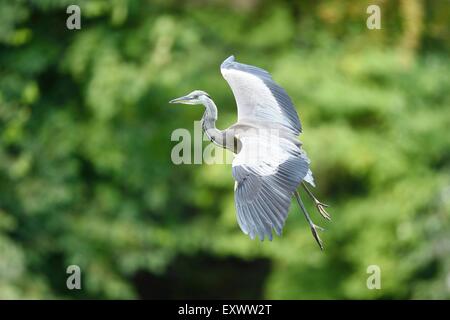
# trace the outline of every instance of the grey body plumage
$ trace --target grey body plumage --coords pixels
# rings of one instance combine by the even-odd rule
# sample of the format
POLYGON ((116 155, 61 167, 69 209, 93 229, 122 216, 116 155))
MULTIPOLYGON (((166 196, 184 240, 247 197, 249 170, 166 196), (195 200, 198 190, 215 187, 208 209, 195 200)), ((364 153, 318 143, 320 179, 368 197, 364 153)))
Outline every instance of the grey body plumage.
POLYGON ((238 114, 238 122, 225 130, 218 130, 215 125, 218 114, 216 105, 206 92, 197 90, 185 96, 170 101, 171 103, 202 104, 206 107, 202 120, 202 128, 212 142, 235 153, 231 171, 236 182, 235 193, 235 202, 238 223, 242 231, 253 239, 257 236, 262 240, 266 238, 272 241, 272 229, 280 236, 288 214, 292 196, 294 195, 310 226, 314 237, 322 250, 322 243, 316 229, 322 229, 313 223, 300 197, 297 189, 301 184, 313 200, 320 214, 327 219, 331 219, 325 209, 326 205, 316 199, 305 183, 315 186, 313 176, 309 166, 310 162, 297 136, 302 132, 302 127, 294 105, 284 89, 277 84, 268 72, 260 68, 236 62, 232 55, 221 64, 221 73, 230 86, 236 99, 238 114))

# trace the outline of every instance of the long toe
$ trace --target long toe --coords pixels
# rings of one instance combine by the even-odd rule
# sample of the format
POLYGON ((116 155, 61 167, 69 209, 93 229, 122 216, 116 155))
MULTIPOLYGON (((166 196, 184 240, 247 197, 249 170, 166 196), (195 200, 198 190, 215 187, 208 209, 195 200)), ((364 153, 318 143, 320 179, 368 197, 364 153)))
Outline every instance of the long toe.
POLYGON ((316 225, 312 225, 311 227, 311 231, 313 235, 313 236, 318 244, 321 250, 323 250, 323 245, 322 241, 319 236, 317 232, 317 228, 318 229, 322 231, 324 230, 324 229, 316 225))
POLYGON ((331 216, 328 213, 325 208, 329 206, 328 205, 318 202, 316 204, 317 209, 322 217, 327 220, 331 220, 331 216))

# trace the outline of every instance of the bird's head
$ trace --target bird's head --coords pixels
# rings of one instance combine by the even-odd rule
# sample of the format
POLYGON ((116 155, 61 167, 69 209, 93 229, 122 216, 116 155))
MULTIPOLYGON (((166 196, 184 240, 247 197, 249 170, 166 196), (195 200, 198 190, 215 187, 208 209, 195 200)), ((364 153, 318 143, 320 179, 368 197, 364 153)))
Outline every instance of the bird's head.
POLYGON ((202 104, 205 99, 211 99, 209 95, 205 92, 200 90, 196 90, 194 91, 193 91, 187 95, 169 101, 169 103, 189 104, 191 105, 202 104))

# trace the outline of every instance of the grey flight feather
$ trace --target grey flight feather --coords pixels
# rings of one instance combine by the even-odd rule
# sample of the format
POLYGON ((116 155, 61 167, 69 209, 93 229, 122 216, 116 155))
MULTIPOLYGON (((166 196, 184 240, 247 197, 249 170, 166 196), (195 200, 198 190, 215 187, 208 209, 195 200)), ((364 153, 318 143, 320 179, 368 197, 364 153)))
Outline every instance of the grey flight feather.
POLYGON ((262 240, 266 237, 272 241, 272 229, 274 229, 277 235, 281 235, 288 213, 293 193, 307 173, 308 169, 308 161, 301 156, 290 159, 280 165, 275 174, 268 176, 261 176, 251 167, 244 165, 233 167, 233 175, 238 183, 235 192, 235 201, 237 212, 237 220, 242 231, 253 239, 257 236, 262 240))
POLYGON ((236 182, 235 197, 235 203, 238 223, 242 231, 253 239, 258 236, 260 240, 268 239, 272 241, 272 228, 279 236, 286 221, 293 193, 309 172, 309 160, 303 150, 296 144, 286 139, 281 138, 279 145, 272 145, 270 152, 259 154, 254 161, 248 161, 255 151, 255 145, 264 145, 268 141, 242 133, 241 138, 243 147, 233 161, 232 173, 236 182))

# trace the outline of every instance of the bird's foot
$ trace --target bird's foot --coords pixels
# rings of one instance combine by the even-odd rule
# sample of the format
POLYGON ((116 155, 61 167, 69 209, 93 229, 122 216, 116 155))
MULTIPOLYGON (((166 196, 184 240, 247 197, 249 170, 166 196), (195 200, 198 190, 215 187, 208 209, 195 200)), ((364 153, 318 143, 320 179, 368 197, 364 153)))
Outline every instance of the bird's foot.
POLYGON ((315 204, 315 205, 318 211, 323 218, 327 220, 331 221, 331 217, 328 213, 325 208, 329 207, 329 205, 322 203, 319 200, 315 199, 314 198, 315 204))
POLYGON ((309 189, 304 182, 302 184, 304 188, 308 194, 315 203, 315 205, 320 214, 323 218, 327 220, 331 220, 331 216, 328 213, 325 208, 329 206, 328 205, 321 202, 317 199, 309 189))
POLYGON ((324 231, 324 229, 322 227, 318 226, 313 223, 310 224, 312 234, 319 246, 322 251, 323 249, 323 245, 322 241, 319 236, 317 230, 324 231))

